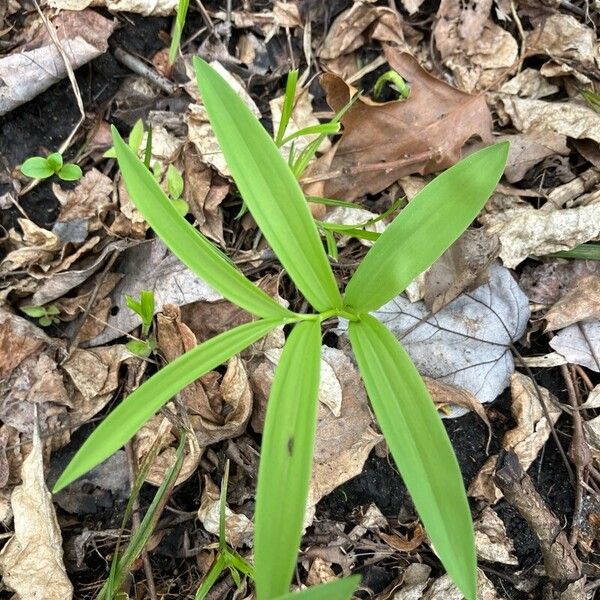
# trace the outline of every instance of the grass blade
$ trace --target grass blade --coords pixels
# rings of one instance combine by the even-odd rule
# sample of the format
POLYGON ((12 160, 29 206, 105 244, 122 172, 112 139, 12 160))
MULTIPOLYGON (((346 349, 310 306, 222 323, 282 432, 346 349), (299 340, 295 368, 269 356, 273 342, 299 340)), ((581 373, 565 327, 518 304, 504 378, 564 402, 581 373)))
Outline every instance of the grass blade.
POLYGON ((194 63, 202 99, 224 156, 242 197, 267 240, 296 285, 310 303, 320 312, 341 306, 341 297, 314 222, 310 213, 301 188, 277 147, 266 131, 231 87, 205 62, 195 56, 194 63))
POLYGON ((277 319, 265 319, 242 325, 210 339, 194 348, 167 365, 121 402, 102 422, 85 442, 67 466, 54 486, 53 491, 58 491, 106 459, 127 442, 150 417, 154 414, 178 392, 204 374, 220 365, 226 360, 266 334, 283 322, 277 319))
POLYGON ((254 554, 257 600, 269 600, 288 592, 298 553, 310 480, 318 403, 317 396, 319 381, 321 340, 320 323, 316 321, 304 321, 294 327, 286 343, 277 367, 267 408, 261 451, 256 499, 254 554))
POLYGON ((358 576, 352 576, 305 589, 299 592, 292 592, 276 598, 276 600, 349 600, 359 583, 360 579, 358 576))
POLYGON ((459 467, 453 449, 424 383, 409 357, 393 335, 375 318, 367 315, 357 322, 350 322, 349 329, 350 340, 377 419, 392 454, 436 551, 448 573, 468 600, 476 600, 476 562, 473 530, 470 512, 459 467))
POLYGON ((122 139, 117 130, 113 127, 113 143, 120 167, 129 195, 135 205, 158 236, 183 263, 226 298, 255 315, 266 318, 275 317, 291 317, 292 313, 281 306, 251 282, 210 242, 181 216, 173 204, 166 196, 151 173, 144 166, 136 155, 122 139))
POLYGON ((503 172, 509 147, 507 141, 486 148, 469 156, 434 179, 404 208, 375 243, 355 272, 346 289, 345 302, 347 306, 362 312, 368 312, 381 306, 403 291, 410 282, 434 262, 462 233, 477 215, 493 191, 503 172))
POLYGON ((596 261, 600 260, 600 244, 584 243, 570 250, 560 251, 547 255, 548 256, 554 258, 568 258, 573 259, 596 260, 596 261))

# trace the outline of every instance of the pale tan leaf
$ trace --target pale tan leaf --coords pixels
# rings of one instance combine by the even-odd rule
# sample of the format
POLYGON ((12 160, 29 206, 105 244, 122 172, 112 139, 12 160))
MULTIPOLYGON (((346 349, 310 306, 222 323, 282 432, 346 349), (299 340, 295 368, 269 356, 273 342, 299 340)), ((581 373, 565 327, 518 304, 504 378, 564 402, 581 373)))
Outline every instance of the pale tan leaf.
POLYGON ((547 331, 553 331, 564 328, 580 321, 600 318, 600 275, 591 275, 580 280, 577 287, 568 292, 556 303, 549 310, 544 317, 547 323, 546 328, 547 331))
POLYGON ((493 562, 511 565, 518 565, 518 561, 514 554, 514 547, 512 539, 508 535, 504 523, 500 517, 490 507, 486 507, 474 524, 475 528, 475 542, 478 559, 493 562))

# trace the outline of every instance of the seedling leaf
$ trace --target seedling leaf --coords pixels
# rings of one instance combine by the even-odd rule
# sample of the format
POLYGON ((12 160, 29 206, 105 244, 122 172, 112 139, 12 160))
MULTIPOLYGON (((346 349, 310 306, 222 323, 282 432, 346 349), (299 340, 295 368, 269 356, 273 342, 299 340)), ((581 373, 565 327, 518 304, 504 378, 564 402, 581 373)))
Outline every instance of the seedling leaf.
POLYGON ((406 206, 387 228, 367 254, 348 284, 345 295, 345 305, 361 312, 368 312, 381 306, 403 291, 410 282, 433 263, 462 233, 477 215, 493 191, 503 172, 509 147, 507 141, 486 148, 471 155, 435 178, 406 206))
POLYGON ((425 385, 408 355, 392 334, 372 316, 364 315, 360 320, 349 324, 350 341, 378 422, 397 466, 409 491, 437 554, 455 583, 467 600, 476 600, 476 561, 471 516, 458 464, 450 442, 425 385))
POLYGON ((65 181, 75 181, 79 180, 82 176, 82 172, 81 168, 77 165, 72 163, 68 163, 63 166, 58 172, 57 174, 59 178, 65 181))
POLYGON ((54 171, 48 163, 46 159, 42 157, 37 156, 28 158, 20 167, 21 172, 28 177, 36 179, 42 179, 47 178, 53 175, 54 171))
POLYGON ((117 130, 113 127, 113 141, 119 164, 129 195, 135 205, 159 237, 182 262, 226 298, 253 314, 266 318, 273 317, 284 318, 294 316, 291 312, 281 306, 260 289, 249 281, 217 248, 178 214, 177 210, 161 189, 153 176, 122 139, 117 130))
POLYGON ((221 149, 241 195, 265 237, 294 282, 310 303, 319 311, 341 306, 341 298, 315 225, 300 187, 272 139, 236 93, 217 72, 201 59, 194 57, 194 64, 203 101, 221 149))
POLYGON ((127 442, 149 418, 174 396, 177 392, 266 334, 282 322, 277 319, 265 319, 242 325, 210 339, 194 348, 167 365, 128 396, 108 415, 85 442, 62 473, 52 491, 58 491, 106 459, 127 442))
POLYGON ((56 174, 60 171, 63 165, 63 157, 58 151, 49 155, 46 159, 48 165, 56 174))
POLYGON ((319 321, 305 321, 295 326, 286 342, 275 374, 267 407, 261 451, 256 499, 254 552, 257 596, 258 600, 269 600, 288 592, 296 561, 302 530, 310 479, 317 414, 321 340, 320 325, 319 321))

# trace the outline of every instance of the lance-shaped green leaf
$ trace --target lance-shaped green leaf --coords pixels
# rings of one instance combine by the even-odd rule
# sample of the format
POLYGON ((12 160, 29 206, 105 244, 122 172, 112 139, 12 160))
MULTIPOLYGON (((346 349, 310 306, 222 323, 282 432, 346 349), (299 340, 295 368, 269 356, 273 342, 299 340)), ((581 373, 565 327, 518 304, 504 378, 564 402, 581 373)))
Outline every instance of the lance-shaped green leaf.
POLYGON ((470 512, 459 467, 449 439, 423 381, 406 352, 392 334, 375 318, 365 314, 359 322, 349 322, 349 334, 353 350, 379 425, 434 547, 448 573, 468 600, 476 600, 476 564, 473 529, 470 512))
POLYGON ((378 308, 403 291, 410 282, 433 263, 463 232, 477 215, 493 191, 503 173, 509 146, 507 141, 486 148, 471 155, 438 176, 418 193, 386 229, 369 251, 348 284, 345 295, 345 305, 361 312, 368 312, 378 308))
POLYGON ((242 325, 212 338, 190 350, 163 368, 120 403, 102 422, 87 439, 67 466, 54 486, 53 491, 58 491, 106 459, 131 439, 141 426, 179 391, 207 372, 219 366, 226 360, 263 336, 283 322, 278 319, 264 319, 242 325))
POLYGON ((297 286, 314 308, 321 312, 341 306, 341 298, 324 250, 301 188, 272 139, 242 100, 220 75, 205 62, 195 56, 194 65, 203 102, 228 166, 242 196, 258 225, 281 262, 297 286))
POLYGON ((181 216, 174 205, 166 196, 151 173, 138 158, 134 152, 122 139, 117 130, 113 126, 112 133, 114 148, 127 189, 132 201, 158 236, 179 259, 195 273, 226 298, 251 313, 265 318, 278 317, 284 318, 294 316, 291 312, 281 306, 259 288, 253 284, 208 240, 181 216))
POLYGON ((288 592, 298 553, 309 487, 318 404, 317 397, 320 373, 320 353, 321 345, 320 322, 316 321, 303 321, 295 326, 286 342, 276 370, 268 403, 262 440, 256 500, 254 556, 258 600, 270 600, 288 592))
POLYGON ((360 581, 359 576, 353 576, 315 586, 296 592, 292 592, 278 597, 274 600, 350 600, 360 581))

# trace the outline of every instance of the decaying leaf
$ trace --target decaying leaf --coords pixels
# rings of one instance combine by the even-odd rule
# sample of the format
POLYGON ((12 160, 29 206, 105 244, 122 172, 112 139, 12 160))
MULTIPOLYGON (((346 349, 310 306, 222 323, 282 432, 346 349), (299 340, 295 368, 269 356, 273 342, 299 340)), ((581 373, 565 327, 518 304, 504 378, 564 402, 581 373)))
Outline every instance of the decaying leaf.
MULTIPOLYGON (((67 75, 67 70, 63 58, 45 29, 40 28, 34 38, 24 45, 15 49, 10 53, 0 58, 0 80, 2 84, 0 91, 0 116, 34 98, 67 75)), ((108 46, 107 41, 117 23, 92 10, 85 10, 80 12, 61 12, 51 21, 63 50, 74 70, 107 51, 108 46)))
POLYGON ((397 591, 393 597, 393 600, 422 600, 423 593, 428 584, 431 571, 431 567, 421 563, 410 563, 404 572, 401 589, 397 591))
POLYGON ((495 213, 482 214, 480 218, 489 234, 498 236, 501 245, 500 256, 505 266, 513 269, 531 255, 541 256, 562 250, 569 250, 600 235, 600 203, 568 209, 546 210, 529 208, 509 209, 495 213))
POLYGON ((45 484, 42 447, 38 431, 35 427, 32 449, 23 463, 21 474, 23 483, 12 491, 11 504, 14 516, 14 535, 6 544, 0 552, 0 570, 4 585, 15 592, 14 600, 70 600, 73 596, 73 587, 67 576, 63 561, 62 537, 52 502, 52 497, 45 484))
MULTIPOLYGON (((357 225, 360 229, 360 225, 378 217, 378 215, 367 210, 359 208, 336 207, 327 214, 322 221, 329 223, 348 226, 357 225)), ((381 220, 374 223, 370 224, 364 228, 368 231, 379 233, 383 233, 385 229, 385 223, 381 220)), ((352 237, 343 235, 336 241, 338 248, 344 247, 352 237)), ((359 242, 363 245, 369 247, 373 245, 372 241, 359 238, 359 242)))
POLYGON ((497 83, 500 77, 508 75, 511 67, 516 66, 518 55, 518 44, 510 33, 492 21, 489 15, 492 4, 491 0, 483 0, 473 3, 460 3, 453 0, 442 0, 439 7, 433 35, 444 65, 450 69, 459 88, 470 93, 476 90, 482 90, 492 84, 497 83))
MULTIPOLYGON (((551 425, 548 421, 538 395, 538 389, 553 425, 558 419, 561 413, 557 405, 557 401, 548 390, 541 386, 536 386, 530 378, 520 373, 514 373, 511 379, 511 394, 512 400, 511 411, 517 426, 505 433, 502 444, 504 449, 514 451, 519 458, 521 464, 526 471, 531 465, 546 442, 551 432, 551 425)), ((497 459, 497 455, 492 455, 485 463, 469 487, 469 495, 478 498, 486 500, 489 504, 493 504, 502 498, 502 493, 495 484, 493 478, 497 459)))
POLYGON ((504 523, 500 517, 490 507, 486 507, 474 524, 475 528, 475 541, 478 559, 486 561, 511 565, 517 565, 518 561, 514 554, 514 548, 512 539, 508 535, 504 523))
POLYGON ((559 87, 550 83, 538 70, 530 68, 525 68, 516 75, 501 86, 500 91, 510 95, 516 95, 523 98, 537 99, 552 95, 559 91, 559 87))
MULTIPOLYGON (((454 584, 448 575, 444 575, 433 582, 427 591, 422 597, 422 600, 464 600, 463 595, 454 584)), ((486 576, 482 570, 478 568, 477 575, 477 600, 503 600, 497 593, 492 583, 486 576)))
POLYGON ((112 12, 128 12, 137 13, 147 16, 166 16, 174 13, 178 5, 178 0, 49 0, 49 5, 55 8, 67 11, 79 11, 91 6, 105 7, 112 12))
POLYGON ((544 317, 546 321, 546 331, 553 331, 564 328, 580 321, 600 318, 600 275, 591 275, 580 280, 576 289, 573 289, 568 292, 556 303, 549 310, 544 317))
MULTIPOLYGON (((482 403, 491 402, 505 389, 515 368, 509 344, 519 339, 525 330, 529 316, 528 299, 520 289, 509 271, 495 263, 490 269, 489 283, 460 296, 435 315, 431 315, 423 302, 412 303, 402 295, 397 297, 374 313, 398 337, 422 374, 441 381, 454 384, 469 391, 482 403)), ((453 417, 465 413, 466 409, 453 411, 453 417)))
MULTIPOLYGON (((220 513, 220 491, 208 475, 204 475, 204 488, 198 513, 198 517, 206 530, 215 535, 219 535, 220 513)), ((242 513, 234 513, 226 504, 225 511, 225 537, 227 542, 231 547, 236 548, 243 546, 251 546, 254 529, 252 521, 242 513)))
POLYGON ((600 320, 595 320, 590 322, 583 322, 572 325, 558 332, 556 336, 551 339, 549 343, 552 348, 561 355, 564 356, 569 363, 581 365, 599 373, 600 369, 600 320))
MULTIPOLYGON (((313 165, 310 175, 313 180, 323 179, 321 196, 351 200, 383 190, 403 176, 414 173, 428 174, 450 166, 460 160, 461 148, 471 136, 479 136, 486 142, 490 142, 491 118, 484 96, 471 96, 448 85, 425 71, 412 56, 387 46, 386 55, 391 68, 398 72, 410 82, 410 96, 405 100, 377 103, 367 98, 359 98, 341 120, 344 128, 341 139, 313 165)), ((322 76, 322 84, 326 91, 328 102, 335 111, 342 109, 354 91, 338 77, 330 74, 322 76)))
POLYGON ((125 294, 138 298, 142 290, 150 290, 154 292, 155 302, 155 312, 161 311, 165 304, 183 305, 200 300, 211 301, 219 300, 223 297, 208 286, 171 254, 159 239, 155 238, 151 241, 128 249, 123 253, 119 270, 125 275, 112 293, 113 306, 105 331, 91 341, 91 345, 101 345, 113 340, 131 331, 140 324, 140 318, 126 306, 125 294))

